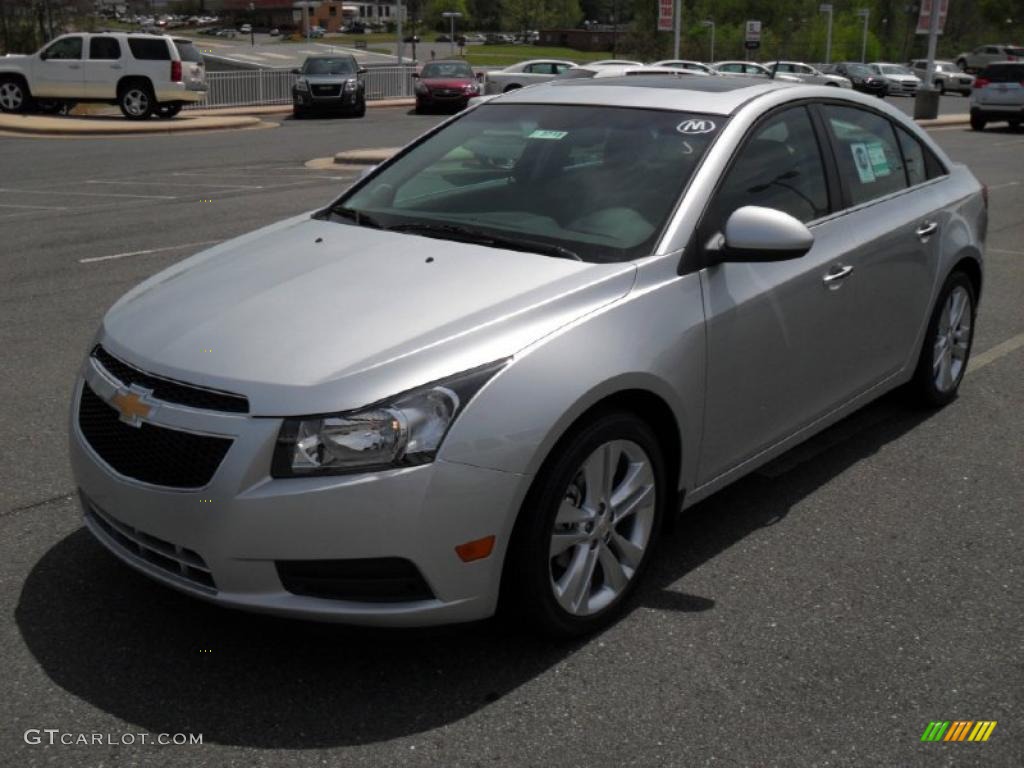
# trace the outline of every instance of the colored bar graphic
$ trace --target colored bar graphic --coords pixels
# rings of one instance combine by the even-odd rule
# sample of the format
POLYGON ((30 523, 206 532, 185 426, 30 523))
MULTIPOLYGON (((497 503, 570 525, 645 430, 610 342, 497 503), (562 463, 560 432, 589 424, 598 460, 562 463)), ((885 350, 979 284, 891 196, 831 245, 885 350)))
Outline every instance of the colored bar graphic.
POLYGON ((920 741, 925 742, 961 742, 965 741, 978 742, 988 741, 998 721, 931 721, 923 732, 920 741))

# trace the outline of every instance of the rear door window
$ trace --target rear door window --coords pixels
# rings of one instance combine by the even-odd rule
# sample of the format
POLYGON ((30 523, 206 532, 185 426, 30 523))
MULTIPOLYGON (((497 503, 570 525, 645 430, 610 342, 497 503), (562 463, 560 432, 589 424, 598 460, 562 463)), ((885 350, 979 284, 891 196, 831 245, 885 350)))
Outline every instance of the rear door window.
POLYGON ((888 119, 872 112, 853 107, 822 105, 822 111, 832 139, 840 175, 851 205, 859 205, 904 189, 908 186, 906 171, 893 126, 888 119))
POLYGON ((116 60, 120 58, 121 54, 120 46, 117 40, 111 37, 94 37, 90 39, 89 50, 89 58, 92 60, 116 60))
POLYGON ((163 38, 148 38, 128 37, 128 44, 134 58, 138 60, 146 60, 169 61, 171 57, 167 44, 163 38))

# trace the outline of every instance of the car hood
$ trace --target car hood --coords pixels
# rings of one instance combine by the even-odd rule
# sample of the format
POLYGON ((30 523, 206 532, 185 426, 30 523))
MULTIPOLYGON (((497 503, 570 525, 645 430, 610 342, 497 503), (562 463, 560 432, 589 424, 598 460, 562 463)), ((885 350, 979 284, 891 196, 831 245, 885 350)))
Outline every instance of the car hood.
POLYGON ((917 76, 913 75, 889 74, 885 74, 880 76, 897 82, 920 82, 920 80, 917 76))
POLYGON ((216 246, 155 275, 125 295, 106 315, 98 339, 110 352, 151 373, 246 395, 256 415, 302 414, 354 408, 445 376, 510 356, 561 327, 620 298, 630 291, 635 275, 634 264, 595 264, 314 220, 304 215, 216 246))
POLYGON ((460 89, 468 85, 474 84, 476 80, 469 78, 422 78, 421 80, 427 87, 432 89, 436 88, 447 89, 460 89))

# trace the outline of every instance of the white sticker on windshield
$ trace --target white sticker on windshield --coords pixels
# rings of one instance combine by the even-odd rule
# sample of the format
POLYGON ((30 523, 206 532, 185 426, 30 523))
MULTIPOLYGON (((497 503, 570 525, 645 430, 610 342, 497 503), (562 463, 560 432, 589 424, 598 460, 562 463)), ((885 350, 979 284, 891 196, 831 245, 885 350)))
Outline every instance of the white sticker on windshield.
POLYGON ((864 143, 852 143, 850 146, 854 161, 861 183, 871 183, 876 180, 876 176, 873 170, 867 147, 864 143))
POLYGON ((537 129, 532 132, 527 138, 533 139, 556 140, 560 140, 569 134, 564 131, 543 130, 537 129))
POLYGON ((705 119, 690 119, 680 123, 677 127, 677 131, 685 135, 705 134, 714 131, 717 126, 713 121, 705 119))

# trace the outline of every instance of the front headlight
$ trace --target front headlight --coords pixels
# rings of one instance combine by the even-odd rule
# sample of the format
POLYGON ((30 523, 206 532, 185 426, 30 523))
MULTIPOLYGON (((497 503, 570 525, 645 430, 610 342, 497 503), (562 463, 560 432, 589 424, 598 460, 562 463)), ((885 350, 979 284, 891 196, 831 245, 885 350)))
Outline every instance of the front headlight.
POLYGON ((358 81, 355 79, 350 79, 345 82, 344 89, 347 92, 355 92, 358 87, 358 81))
POLYGON ((295 84, 296 89, 302 91, 308 91, 309 89, 308 82, 302 79, 298 79, 295 84))
POLYGON ((358 410, 334 414, 285 419, 279 434, 270 473, 277 478, 340 474, 428 463, 433 460, 447 432, 457 417, 473 397, 508 361, 501 360, 413 390, 358 410))

